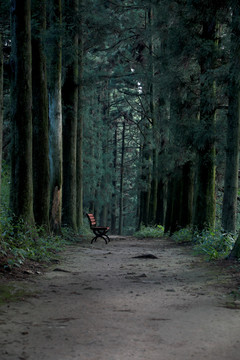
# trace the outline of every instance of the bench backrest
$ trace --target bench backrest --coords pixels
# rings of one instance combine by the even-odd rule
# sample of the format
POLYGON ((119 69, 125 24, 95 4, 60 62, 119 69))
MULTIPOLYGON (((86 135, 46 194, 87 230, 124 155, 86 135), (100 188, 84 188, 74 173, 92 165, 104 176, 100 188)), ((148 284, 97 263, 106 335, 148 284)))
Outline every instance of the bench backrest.
POLYGON ((95 218, 93 214, 87 214, 87 215, 90 225, 91 228, 96 226, 96 222, 95 218))

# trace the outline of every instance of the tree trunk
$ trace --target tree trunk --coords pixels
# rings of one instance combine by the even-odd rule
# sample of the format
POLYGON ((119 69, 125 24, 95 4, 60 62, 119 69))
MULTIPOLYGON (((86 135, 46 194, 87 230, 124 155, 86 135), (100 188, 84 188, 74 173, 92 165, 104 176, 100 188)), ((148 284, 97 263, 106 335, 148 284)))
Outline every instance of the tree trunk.
POLYGON ((11 176, 11 209, 13 213, 18 219, 21 218, 29 224, 34 224, 33 207, 33 184, 32 161, 32 87, 31 58, 31 0, 24 0, 20 2, 16 0, 11 0, 12 45, 12 57, 11 62, 13 70, 12 76, 11 105, 12 112, 11 116, 12 122, 12 153, 11 176))
POLYGON ((3 126, 3 54, 2 41, 1 32, 0 34, 0 194, 1 192, 1 182, 2 164, 2 144, 3 126))
POLYGON ((79 0, 79 31, 78 42, 79 40, 78 49, 78 84, 79 82, 78 91, 78 109, 77 132, 77 168, 76 172, 77 180, 77 210, 76 208, 77 214, 77 226, 79 230, 83 225, 83 149, 82 151, 83 145, 83 33, 82 26, 83 22, 82 11, 82 7, 85 0, 79 0))
POLYGON ((200 230, 206 227, 214 227, 215 223, 215 128, 216 108, 215 103, 216 99, 214 78, 213 77, 213 72, 215 61, 216 46, 215 39, 215 15, 210 12, 203 24, 203 29, 202 36, 205 41, 209 43, 208 49, 208 53, 204 52, 203 53, 199 60, 201 71, 200 98, 200 125, 203 132, 201 136, 199 136, 199 143, 197 147, 198 160, 196 186, 194 221, 194 225, 200 230))
POLYGON ((164 226, 165 221, 166 207, 167 188, 167 181, 164 182, 162 179, 159 179, 158 183, 157 202, 156 220, 156 224, 164 226))
POLYGON ((233 248, 229 256, 229 259, 240 259, 240 235, 239 235, 236 242, 235 243, 233 248))
POLYGON ((49 75, 49 141, 50 149, 49 153, 50 161, 50 191, 51 197, 50 204, 50 222, 51 230, 55 233, 61 233, 61 221, 62 199, 62 112, 61 89, 62 50, 61 28, 62 22, 62 15, 61 0, 52 0, 52 9, 50 17, 51 26, 54 28, 54 32, 50 42, 51 50, 51 61, 49 75))
POLYGON ((122 143, 121 156, 120 175, 120 188, 119 207, 119 235, 122 235, 123 229, 123 192, 124 174, 124 165, 125 147, 125 121, 123 121, 122 136, 122 143))
POLYGON ((141 169, 141 179, 140 202, 140 218, 139 222, 145 226, 147 226, 148 225, 150 205, 151 191, 152 171, 152 163, 150 147, 150 137, 151 133, 150 132, 149 125, 148 123, 145 129, 145 135, 141 151, 141 162, 142 160, 141 169))
POLYGON ((114 235, 116 233, 117 229, 116 219, 117 215, 116 212, 117 208, 116 197, 116 190, 117 192, 116 186, 117 182, 116 180, 117 156, 117 129, 118 131, 117 123, 116 123, 114 131, 114 137, 113 144, 114 142, 113 158, 113 167, 112 182, 113 188, 112 192, 111 209, 111 231, 114 235))
POLYGON ((237 204, 238 186, 239 153, 239 147, 240 105, 240 85, 239 81, 240 65, 240 45, 239 41, 240 31, 240 7, 238 3, 234 5, 232 21, 231 52, 231 64, 229 78, 229 95, 228 118, 227 138, 226 157, 225 177, 224 182, 224 193, 222 215, 222 226, 225 231, 235 233, 236 231, 237 204))
POLYGON ((37 225, 46 227, 47 232, 49 229, 49 217, 50 195, 49 153, 48 124, 48 103, 47 84, 46 61, 46 57, 44 51, 43 34, 46 29, 46 1, 36 0, 32 2, 32 12, 38 21, 34 26, 32 32, 32 69, 33 91, 33 173, 34 195, 34 216, 37 225))
POLYGON ((192 224, 193 208, 193 203, 194 183, 194 179, 193 166, 191 161, 187 161, 182 167, 182 192, 181 207, 180 224, 181 228, 184 228, 192 224))
POLYGON ((173 209, 173 196, 174 186, 174 182, 172 177, 170 177, 168 181, 167 196, 167 203, 165 221, 164 228, 164 232, 167 233, 171 230, 171 225, 173 209))
POLYGON ((62 92, 63 94, 64 113, 63 124, 63 216, 62 220, 65 226, 72 228, 75 232, 77 229, 76 207, 77 193, 77 180, 76 176, 77 166, 77 161, 76 157, 77 153, 77 130, 78 108, 78 85, 79 81, 78 76, 78 30, 76 17, 78 14, 78 0, 71 1, 67 0, 65 3, 65 19, 67 23, 67 35, 73 39, 73 46, 71 46, 71 54, 66 54, 70 57, 70 61, 66 66, 66 74, 62 92))
POLYGON ((153 7, 150 7, 148 13, 148 21, 150 34, 149 49, 149 72, 150 76, 149 93, 150 100, 149 103, 149 107, 151 119, 151 138, 152 136, 151 143, 153 144, 152 155, 151 183, 151 190, 149 206, 149 211, 147 223, 154 225, 156 224, 157 200, 158 182, 158 167, 157 134, 157 124, 155 104, 155 95, 154 72, 155 74, 154 65, 153 53, 154 51, 154 44, 152 36, 152 31, 153 31, 152 27, 154 22, 154 18, 153 7))

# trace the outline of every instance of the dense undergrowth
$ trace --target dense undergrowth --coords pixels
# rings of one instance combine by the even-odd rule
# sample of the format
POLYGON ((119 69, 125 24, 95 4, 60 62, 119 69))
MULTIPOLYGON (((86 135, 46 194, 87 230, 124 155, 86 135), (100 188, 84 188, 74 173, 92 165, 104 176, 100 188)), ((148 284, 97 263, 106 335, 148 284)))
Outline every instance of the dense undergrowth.
POLYGON ((9 271, 14 268, 21 268, 27 260, 42 262, 50 262, 59 257, 60 251, 64 249, 65 246, 71 242, 79 240, 81 235, 88 235, 88 228, 86 223, 79 234, 75 234, 69 229, 63 227, 61 236, 52 235, 46 232, 43 228, 30 226, 21 221, 15 222, 10 214, 8 206, 9 200, 9 172, 8 168, 4 163, 2 174, 1 199, 0 212, 0 271, 9 271))
MULTIPOLYGON (((177 244, 191 244, 193 247, 193 251, 195 255, 203 255, 206 260, 221 259, 226 258, 230 253, 236 240, 236 236, 231 235, 233 234, 223 232, 221 229, 206 229, 200 232, 189 227, 188 227, 175 232, 171 237, 177 244)), ((165 236, 169 236, 169 234, 164 234, 164 228, 159 225, 155 227, 146 227, 142 226, 140 230, 134 235, 139 238, 159 238, 165 236)))
POLYGON ((63 236, 52 236, 48 234, 42 229, 28 226, 21 221, 14 223, 11 217, 7 215, 7 211, 2 208, 1 210, 0 223, 0 234, 1 238, 0 245, 0 268, 4 270, 10 270, 14 267, 21 267, 27 259, 40 262, 47 262, 55 258, 59 251, 62 250, 66 242, 63 236))
POLYGON ((85 224, 81 230, 81 233, 74 233, 70 228, 62 228, 62 232, 61 235, 48 234, 43 228, 30 226, 21 221, 17 223, 13 221, 12 217, 7 215, 7 211, 2 208, 0 215, 0 270, 10 270, 15 267, 21 267, 28 260, 47 263, 57 259, 60 253, 65 247, 67 245, 80 240, 84 234, 84 236, 89 236, 88 230, 85 224))
POLYGON ((177 243, 192 243, 193 247, 194 254, 199 255, 203 255, 207 260, 220 259, 226 258, 230 253, 236 240, 236 238, 233 234, 225 232, 218 228, 214 229, 205 229, 200 232, 191 228, 186 228, 178 231, 172 235, 173 240, 177 243))

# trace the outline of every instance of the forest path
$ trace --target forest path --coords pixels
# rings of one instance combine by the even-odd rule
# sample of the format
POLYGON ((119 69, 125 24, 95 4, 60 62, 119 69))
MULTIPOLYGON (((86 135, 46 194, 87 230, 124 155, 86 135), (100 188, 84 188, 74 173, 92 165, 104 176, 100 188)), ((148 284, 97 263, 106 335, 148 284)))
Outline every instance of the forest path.
POLYGON ((43 275, 37 277, 33 276, 21 283, 22 287, 35 293, 34 297, 26 297, 24 301, 6 304, 0 307, 0 360, 163 360, 187 360, 191 359, 202 360, 239 360, 240 346, 240 310, 227 308, 229 285, 233 282, 231 274, 214 265, 203 262, 192 256, 190 247, 176 246, 171 240, 165 239, 158 240, 150 239, 139 240, 129 237, 112 237, 112 241, 107 246, 101 239, 92 245, 85 241, 80 244, 68 247, 60 264, 56 265, 43 275), (157 258, 135 258, 144 254, 153 255, 157 258))

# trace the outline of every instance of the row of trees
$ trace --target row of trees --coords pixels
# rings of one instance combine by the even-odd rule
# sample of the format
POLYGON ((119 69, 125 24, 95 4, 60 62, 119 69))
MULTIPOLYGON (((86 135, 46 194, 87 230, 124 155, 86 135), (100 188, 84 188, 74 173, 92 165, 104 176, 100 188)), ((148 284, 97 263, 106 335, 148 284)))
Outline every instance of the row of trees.
MULTIPOLYGON (((44 1, 28 1, 11 1, 11 35, 10 41, 7 24, 3 35, 6 54, 11 47, 10 60, 6 55, 6 69, 10 64, 11 134, 11 179, 10 208, 17 219, 21 218, 28 223, 43 226, 49 231, 50 227, 55 233, 61 230, 62 217, 65 224, 76 230, 82 223, 82 192, 76 189, 81 187, 82 178, 81 169, 82 128, 81 109, 81 91, 78 91, 81 83, 81 17, 78 10, 81 5, 78 1, 66 1, 61 5, 61 0, 48 2, 44 1), (63 77, 63 60, 65 73, 63 77)), ((9 93, 7 78, 6 83, 6 98, 9 93)), ((2 6, 3 16, 7 7, 6 3, 2 6)))
MULTIPOLYGON (((11 207, 14 215, 30 222, 60 231, 61 223, 74 229, 81 227, 83 210, 94 212, 101 223, 110 223, 114 232, 131 232, 140 225, 161 224, 171 233, 182 227, 193 225, 201 230, 206 227, 214 227, 216 218, 216 195, 224 193, 223 200, 220 204, 222 226, 225 231, 236 232, 237 222, 238 171, 239 163, 239 27, 239 6, 236 1, 226 0, 205 2, 201 0, 149 1, 130 0, 126 1, 90 1, 86 4, 83 0, 66 1, 52 0, 48 2, 24 0, 24 6, 11 1, 11 89, 12 148, 11 207)), ((5 64, 6 70, 9 62, 7 51, 9 43, 8 24, 3 24, 1 28, 5 50, 5 64)), ((8 95, 8 78, 6 74, 4 100, 8 95)), ((6 0, 1 6, 3 12, 8 8, 6 0)))

